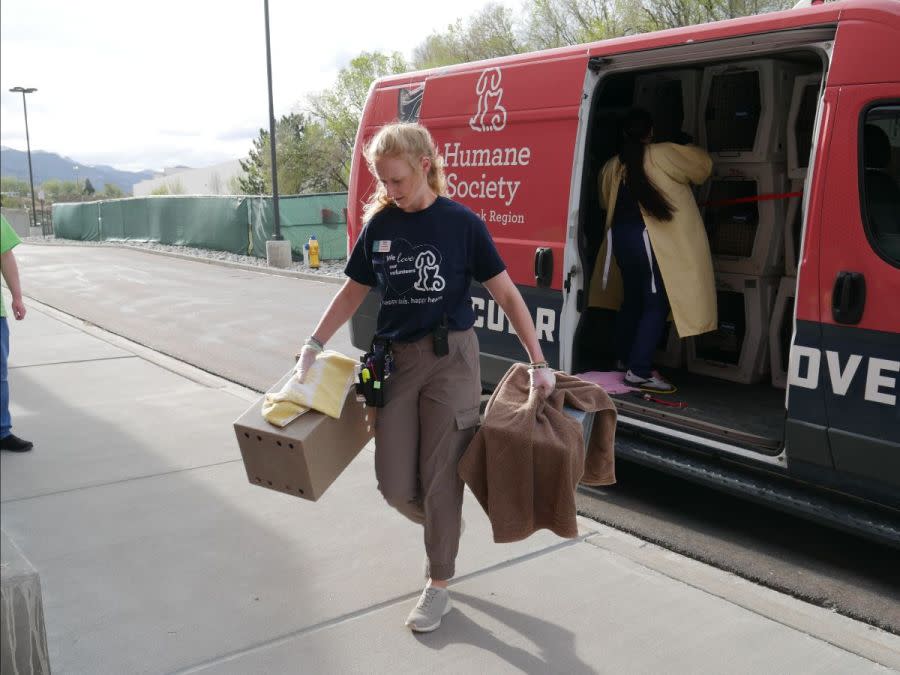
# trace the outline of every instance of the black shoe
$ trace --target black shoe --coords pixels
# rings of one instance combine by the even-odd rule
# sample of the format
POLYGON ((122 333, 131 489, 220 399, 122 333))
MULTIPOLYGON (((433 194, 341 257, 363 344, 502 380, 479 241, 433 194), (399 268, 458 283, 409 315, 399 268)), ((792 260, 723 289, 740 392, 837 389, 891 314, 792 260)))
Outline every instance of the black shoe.
POLYGON ((0 450, 8 450, 14 452, 25 452, 30 451, 33 447, 33 443, 20 438, 12 434, 0 439, 0 450))

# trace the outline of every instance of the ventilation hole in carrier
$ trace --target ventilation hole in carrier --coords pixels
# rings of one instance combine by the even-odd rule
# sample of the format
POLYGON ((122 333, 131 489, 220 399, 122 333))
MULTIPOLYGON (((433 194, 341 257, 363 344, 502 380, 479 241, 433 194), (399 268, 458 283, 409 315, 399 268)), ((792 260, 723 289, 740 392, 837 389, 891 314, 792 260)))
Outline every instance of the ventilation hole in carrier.
POLYGON ((273 485, 272 481, 267 481, 267 483, 270 487, 271 486, 273 485))
POLYGON ((260 478, 257 475, 255 478, 256 482, 260 483, 262 482, 260 478))
POLYGON ((276 441, 277 445, 280 447, 282 447, 282 442, 280 441, 276 441))
POLYGON ((262 441, 262 437, 259 435, 256 436, 258 442, 260 442, 262 441))
POLYGON ((304 490, 302 488, 298 488, 298 493, 300 494, 304 494, 304 490))
POLYGON ((248 432, 244 432, 244 434, 245 438, 249 438, 250 436, 248 432))
POLYGON ((290 449, 294 449, 294 444, 292 443, 290 443, 288 444, 290 449))

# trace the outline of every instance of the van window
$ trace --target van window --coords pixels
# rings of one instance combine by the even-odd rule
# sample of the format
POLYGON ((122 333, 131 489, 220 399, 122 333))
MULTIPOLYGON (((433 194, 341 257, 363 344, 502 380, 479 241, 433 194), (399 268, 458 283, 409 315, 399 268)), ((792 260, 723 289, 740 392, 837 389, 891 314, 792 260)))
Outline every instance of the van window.
POLYGON ((869 108, 864 114, 860 142, 861 152, 860 185, 863 219, 870 241, 880 255, 896 266, 900 266, 900 103, 892 103, 869 108))
POLYGON ((402 122, 418 122, 425 88, 423 84, 413 88, 400 88, 398 96, 398 119, 402 122))

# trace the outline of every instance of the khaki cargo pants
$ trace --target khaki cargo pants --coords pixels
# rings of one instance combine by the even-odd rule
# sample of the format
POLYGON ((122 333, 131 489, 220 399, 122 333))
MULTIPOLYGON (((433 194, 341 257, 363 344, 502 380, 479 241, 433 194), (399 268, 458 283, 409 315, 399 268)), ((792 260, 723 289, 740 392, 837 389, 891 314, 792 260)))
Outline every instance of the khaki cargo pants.
POLYGON ((386 405, 377 411, 375 438, 375 464, 378 487, 387 502, 411 520, 424 526, 424 539, 430 577, 439 580, 450 579, 454 574, 459 542, 464 485, 457 472, 458 462, 475 432, 478 423, 481 390, 478 341, 474 329, 463 331, 451 331, 449 335, 449 354, 440 358, 434 355, 431 334, 413 343, 393 343, 394 369, 386 385, 386 405))

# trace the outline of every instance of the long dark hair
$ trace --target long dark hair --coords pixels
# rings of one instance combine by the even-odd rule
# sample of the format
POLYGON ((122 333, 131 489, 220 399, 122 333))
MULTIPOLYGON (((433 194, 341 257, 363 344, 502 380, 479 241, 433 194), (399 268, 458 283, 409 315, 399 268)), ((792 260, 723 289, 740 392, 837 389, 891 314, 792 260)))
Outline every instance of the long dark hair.
POLYGON ((625 167, 627 187, 643 209, 655 218, 662 221, 668 221, 672 219, 674 209, 670 203, 646 175, 643 164, 646 141, 653 128, 652 116, 646 109, 632 108, 626 115, 622 124, 622 145, 618 156, 625 167))

